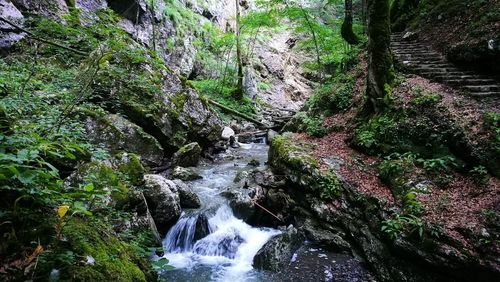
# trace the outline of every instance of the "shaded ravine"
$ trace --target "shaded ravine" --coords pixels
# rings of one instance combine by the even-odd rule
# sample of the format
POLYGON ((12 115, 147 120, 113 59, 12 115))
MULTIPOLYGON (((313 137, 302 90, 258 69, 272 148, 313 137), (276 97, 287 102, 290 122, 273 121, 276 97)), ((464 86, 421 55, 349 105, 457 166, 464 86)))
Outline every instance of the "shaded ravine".
POLYGON ((268 146, 262 143, 242 144, 240 149, 233 149, 219 156, 220 160, 213 163, 204 163, 194 170, 204 178, 190 183, 192 188, 201 200, 201 208, 194 210, 185 210, 177 222, 169 231, 163 241, 164 256, 175 269, 160 273, 163 280, 170 281, 352 281, 373 281, 363 264, 358 259, 348 255, 329 252, 306 242, 295 253, 288 263, 280 273, 273 273, 254 269, 252 265, 254 257, 261 247, 274 236, 282 232, 276 229, 250 226, 235 216, 227 201, 221 194, 228 189, 242 189, 233 182, 238 172, 253 170, 257 168, 247 165, 250 161, 255 160, 262 164, 256 169, 263 170, 267 168, 265 164, 268 157, 268 146))

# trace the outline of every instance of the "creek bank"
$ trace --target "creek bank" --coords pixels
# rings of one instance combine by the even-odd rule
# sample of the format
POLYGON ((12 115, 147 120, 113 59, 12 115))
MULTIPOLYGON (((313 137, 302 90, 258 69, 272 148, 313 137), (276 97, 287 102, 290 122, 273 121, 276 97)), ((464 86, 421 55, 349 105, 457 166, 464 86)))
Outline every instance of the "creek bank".
MULTIPOLYGON (((325 178, 325 172, 321 170, 317 161, 310 156, 310 149, 289 135, 275 137, 271 145, 269 156, 269 163, 273 170, 266 178, 275 184, 266 183, 263 195, 259 200, 260 204, 278 212, 287 223, 301 226, 308 239, 341 252, 350 250, 360 254, 379 281, 494 281, 499 275, 499 266, 490 256, 483 256, 465 242, 457 241, 445 233, 436 238, 424 233, 423 239, 414 234, 403 234, 394 241, 381 230, 382 224, 392 212, 388 203, 359 192, 336 174, 334 169, 325 178), (294 205, 283 205, 283 200, 276 201, 272 193, 278 193, 294 202, 294 205), (324 192, 325 186, 334 192, 325 198, 324 192), (321 236, 313 230, 320 230, 329 235, 321 236), (302 224, 308 221, 313 223, 314 228, 309 224, 302 224), (326 241, 324 237, 333 239, 326 241)), ((263 222, 273 219, 268 215, 263 215, 263 222)))

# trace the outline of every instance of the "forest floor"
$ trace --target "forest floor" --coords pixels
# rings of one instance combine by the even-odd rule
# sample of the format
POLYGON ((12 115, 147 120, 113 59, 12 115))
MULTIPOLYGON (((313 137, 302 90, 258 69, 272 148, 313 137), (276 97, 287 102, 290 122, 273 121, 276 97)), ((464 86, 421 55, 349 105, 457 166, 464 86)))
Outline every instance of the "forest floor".
MULTIPOLYGON (((326 171, 329 167, 332 159, 341 165, 336 170, 337 174, 361 193, 374 197, 386 203, 387 207, 395 205, 395 199, 391 190, 379 177, 376 166, 383 160, 381 157, 369 155, 359 151, 348 144, 355 128, 355 117, 360 108, 356 106, 347 111, 339 113, 324 119, 323 128, 335 128, 321 138, 311 137, 304 133, 299 133, 295 135, 297 139, 309 144, 313 144, 313 155, 321 165, 322 169, 326 171)), ((484 223, 484 212, 490 210, 500 210, 500 179, 491 176, 484 188, 479 191, 473 176, 456 172, 451 172, 451 181, 445 186, 432 188, 428 193, 419 193, 418 198, 424 209, 423 220, 428 223, 439 224, 449 236, 462 242, 466 242, 462 230, 471 230, 480 231, 484 223)), ((481 101, 473 100, 446 86, 431 82, 419 76, 410 75, 400 78, 400 82, 393 92, 394 98, 401 102, 403 106, 407 105, 413 95, 412 91, 415 87, 441 95, 440 108, 450 109, 442 115, 450 115, 474 135, 478 138, 488 138, 488 136, 481 136, 482 114, 489 111, 499 112, 499 105, 495 100, 481 101)), ((354 105, 361 105, 363 93, 366 85, 366 74, 362 70, 366 69, 366 60, 362 60, 360 68, 352 74, 355 79, 354 96, 354 105)))

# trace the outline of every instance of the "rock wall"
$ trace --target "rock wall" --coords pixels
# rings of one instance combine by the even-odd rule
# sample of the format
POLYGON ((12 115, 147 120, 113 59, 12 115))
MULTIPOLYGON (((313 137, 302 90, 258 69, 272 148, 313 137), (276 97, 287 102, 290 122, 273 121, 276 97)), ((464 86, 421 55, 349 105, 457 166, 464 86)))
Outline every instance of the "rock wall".
POLYGON ((305 233, 308 239, 338 251, 348 250, 346 244, 350 245, 351 251, 361 255, 380 281, 493 281, 500 276, 500 266, 492 255, 475 248, 473 242, 474 238, 472 234, 467 242, 456 240, 444 233, 437 238, 425 235, 421 238, 410 234, 398 236, 395 240, 390 239, 381 229, 382 223, 390 213, 389 206, 380 200, 361 193, 340 178, 328 185, 339 184, 341 192, 330 201, 323 199, 320 194, 325 184, 325 173, 321 171, 316 161, 310 157, 307 148, 297 146, 290 136, 274 138, 270 148, 269 162, 276 177, 281 176, 281 180, 265 184, 266 192, 259 199, 260 203, 272 210, 280 211, 282 218, 287 220, 287 224, 294 223, 305 233), (283 205, 285 197, 295 203, 292 205, 283 205))

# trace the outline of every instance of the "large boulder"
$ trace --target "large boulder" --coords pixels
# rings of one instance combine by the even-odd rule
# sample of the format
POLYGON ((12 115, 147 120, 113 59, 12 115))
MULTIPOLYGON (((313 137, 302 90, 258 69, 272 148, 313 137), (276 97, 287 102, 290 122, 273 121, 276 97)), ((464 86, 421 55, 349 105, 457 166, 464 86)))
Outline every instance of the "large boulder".
POLYGON ((199 162, 202 150, 198 143, 194 142, 181 147, 173 156, 172 163, 175 165, 183 167, 192 167, 197 166, 198 162, 199 162))
MULTIPOLYGON (((20 32, 14 27, 4 22, 0 22, 0 49, 12 47, 11 46, 15 43, 24 38, 25 34, 20 32)), ((4 0, 0 0, 0 18, 8 20, 16 24, 21 25, 24 18, 20 11, 9 1, 4 0)))
POLYGON ((199 198, 196 193, 194 193, 190 187, 180 180, 174 180, 172 181, 176 184, 176 188, 179 195, 181 207, 186 208, 198 208, 201 206, 201 202, 199 198))
POLYGON ((119 115, 102 113, 87 110, 82 112, 85 115, 83 123, 88 139, 93 143, 112 152, 116 152, 124 150, 137 154, 143 163, 149 166, 161 166, 164 153, 162 148, 158 141, 153 137, 145 132, 142 128, 138 126, 119 115))
POLYGON ((303 237, 299 233, 294 227, 290 226, 284 233, 277 235, 269 240, 257 253, 253 260, 253 266, 258 269, 271 271, 275 272, 279 272, 285 265, 289 263, 295 251, 299 248, 303 241, 303 237))
POLYGON ((101 104, 110 112, 118 112, 134 123, 143 128, 145 132, 151 135, 157 139, 167 154, 173 154, 190 140, 195 140, 202 145, 207 145, 219 139, 220 133, 222 129, 221 122, 211 110, 206 102, 201 100, 198 93, 180 80, 178 76, 164 67, 164 63, 157 58, 152 58, 145 49, 128 46, 124 48, 114 48, 95 53, 90 57, 99 56, 103 53, 102 66, 95 76, 92 86, 94 93, 100 97, 101 104), (124 69, 135 74, 132 78, 126 78, 116 73, 121 73, 124 69), (138 56, 142 61, 141 63, 135 63, 138 56))
POLYGON ((180 197, 177 192, 177 188, 174 182, 170 181, 159 175, 145 175, 144 178, 145 183, 144 196, 148 204, 151 215, 155 222, 159 231, 164 234, 167 229, 178 219, 181 213, 180 197))

